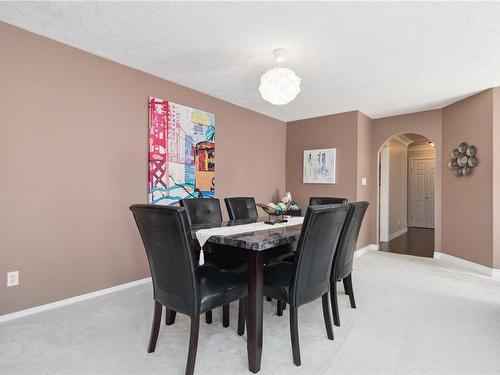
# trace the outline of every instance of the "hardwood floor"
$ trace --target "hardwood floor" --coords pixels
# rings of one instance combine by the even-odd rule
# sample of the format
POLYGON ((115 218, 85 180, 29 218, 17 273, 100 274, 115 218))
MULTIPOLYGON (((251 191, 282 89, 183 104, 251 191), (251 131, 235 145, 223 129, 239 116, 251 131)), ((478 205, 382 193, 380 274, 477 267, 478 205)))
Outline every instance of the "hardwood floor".
POLYGON ((424 257, 433 257, 434 247, 434 229, 420 228, 408 228, 408 232, 388 242, 380 242, 379 245, 381 251, 424 257))

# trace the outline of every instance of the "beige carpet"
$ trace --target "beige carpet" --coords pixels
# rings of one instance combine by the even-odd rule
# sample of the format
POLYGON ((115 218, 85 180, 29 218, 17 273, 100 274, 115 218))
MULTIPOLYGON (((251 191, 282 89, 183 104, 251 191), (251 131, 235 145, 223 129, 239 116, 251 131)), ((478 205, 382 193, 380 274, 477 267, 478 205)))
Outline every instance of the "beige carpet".
MULTIPOLYGON (((335 341, 326 340, 320 301, 299 308, 299 325, 302 360, 302 367, 295 367, 292 362, 287 310, 282 318, 275 316, 274 303, 265 302, 264 343, 261 374, 500 374, 500 283, 460 269, 441 261, 380 252, 371 252, 355 260, 354 285, 358 309, 351 309, 339 283, 339 300, 342 326, 335 328, 335 341)), ((142 285, 109 295, 0 324, 0 374, 163 374, 183 374, 187 352, 189 320, 180 315, 174 327, 162 325, 156 351, 153 355, 146 352, 152 313, 151 287, 142 285)), ((231 327, 225 330, 221 324, 221 310, 215 311, 213 325, 206 325, 202 320, 196 370, 196 374, 247 374, 246 339, 236 335, 236 305, 232 305, 231 327)))

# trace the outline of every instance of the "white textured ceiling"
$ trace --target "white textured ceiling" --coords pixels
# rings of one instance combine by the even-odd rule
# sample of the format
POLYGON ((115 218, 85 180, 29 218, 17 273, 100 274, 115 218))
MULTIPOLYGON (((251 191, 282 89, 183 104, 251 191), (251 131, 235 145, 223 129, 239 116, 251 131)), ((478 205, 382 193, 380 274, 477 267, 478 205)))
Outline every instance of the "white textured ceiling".
POLYGON ((270 116, 287 121, 358 109, 372 118, 438 108, 481 90, 500 84, 500 3, 407 3, 403 2, 377 3, 286 3, 282 2, 210 3, 107 2, 91 3, 76 2, 26 3, 0 2, 0 20, 172 81, 270 116), (295 70, 302 79, 302 91, 294 102, 284 106, 274 106, 262 100, 258 92, 259 76, 274 65, 272 50, 278 47, 290 49, 287 66, 295 70))

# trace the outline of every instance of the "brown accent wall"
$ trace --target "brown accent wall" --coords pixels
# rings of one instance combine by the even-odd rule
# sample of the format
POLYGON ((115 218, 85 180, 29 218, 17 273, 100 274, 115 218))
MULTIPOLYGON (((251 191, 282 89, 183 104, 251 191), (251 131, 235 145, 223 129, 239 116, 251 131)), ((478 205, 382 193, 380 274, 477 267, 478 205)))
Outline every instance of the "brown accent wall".
POLYGON ((329 196, 342 197, 352 200, 356 199, 357 159, 357 112, 354 111, 327 116, 291 122, 287 124, 286 163, 286 188, 292 193, 292 197, 305 209, 311 196, 329 196), (303 151, 310 149, 320 149, 323 148, 337 148, 336 184, 303 184, 303 151))
POLYGON ((350 112, 291 122, 287 125, 287 153, 286 170, 287 190, 306 208, 309 196, 342 196, 352 200, 366 200, 370 202, 358 242, 358 248, 377 243, 377 211, 378 153, 381 145, 397 134, 414 133, 424 135, 435 143, 437 164, 436 177, 436 248, 439 249, 441 240, 440 223, 441 212, 440 208, 441 186, 440 172, 441 144, 441 110, 434 110, 373 120, 358 111, 350 112), (337 147, 337 185, 302 184, 303 150, 328 147, 337 147), (367 186, 361 185, 362 176, 367 178, 367 186))
POLYGON ((254 195, 257 201, 269 201, 285 191, 286 127, 284 123, 161 79, 2 23, 0 23, 0 226, 0 315, 143 278, 149 275, 147 264, 137 230, 128 207, 131 203, 146 203, 147 173, 147 96, 155 96, 211 112, 216 115, 217 136, 216 195, 221 198, 234 195, 254 195), (5 288, 6 271, 20 270, 20 286, 5 288))
POLYGON ((407 190, 407 164, 408 160, 407 155, 407 146, 396 139, 392 139, 389 143, 389 236, 396 234, 407 227, 407 190))
POLYGON ((493 169, 493 268, 500 269, 500 88, 493 88, 493 169))
MULTIPOLYGON (((436 209, 435 214, 435 246, 436 250, 441 249, 441 161, 442 155, 441 114, 441 110, 432 110, 377 119, 373 121, 373 125, 371 143, 371 170, 373 174, 373 178, 377 179, 378 161, 378 152, 383 144, 395 135, 409 133, 414 133, 422 135, 426 137, 434 143, 436 147, 436 188, 435 205, 436 209)), ((376 185, 371 191, 371 202, 376 206, 377 200, 378 189, 376 185)), ((377 210, 371 210, 371 219, 374 223, 378 223, 377 210)), ((372 243, 376 243, 377 239, 377 232, 372 239, 372 243)))
POLYGON ((500 267, 500 230, 493 230, 500 226, 500 193, 500 166, 493 165, 494 151, 500 149, 500 89, 492 89, 441 109, 372 120, 358 112, 358 118, 351 112, 292 122, 287 126, 287 188, 305 208, 309 197, 315 195, 344 196, 351 200, 368 200, 371 204, 360 237, 358 248, 377 241, 377 187, 378 153, 381 146, 395 135, 409 133, 421 134, 434 142, 436 163, 435 230, 435 250, 491 267, 500 267), (302 150, 337 146, 337 185, 302 184, 302 150), (476 168, 470 178, 456 179, 447 168, 448 154, 462 140, 478 146, 481 169, 476 168), (367 187, 361 185, 361 177, 367 177, 367 187), (351 168, 356 168, 356 174, 351 173, 351 168))
MULTIPOLYGON (((370 201, 370 190, 375 184, 370 171, 370 143, 372 127, 372 120, 358 111, 344 113, 291 122, 287 125, 287 152, 286 169, 287 189, 305 210, 308 204, 309 198, 313 196, 344 197, 351 201, 362 200, 370 201), (322 148, 337 148, 336 184, 303 184, 303 151, 310 149, 319 149, 322 148), (363 177, 367 177, 367 186, 360 185, 363 177)), ((376 209, 371 202, 361 229, 357 247, 360 248, 372 243, 374 232, 370 212, 376 209)))
POLYGON ((1 209, 0 276, 0 315, 139 279, 149 274, 142 246, 128 207, 133 202, 146 202, 147 96, 156 96, 215 113, 217 128, 217 196, 254 195, 258 202, 273 201, 287 189, 306 208, 309 196, 341 196, 353 200, 368 200, 370 204, 358 242, 358 248, 377 242, 377 156, 381 145, 396 134, 413 133, 424 135, 436 144, 436 250, 491 267, 500 268, 500 163, 494 163, 500 156, 500 88, 494 88, 442 109, 373 120, 356 111, 285 123, 256 113, 164 80, 19 29, 0 22, 0 201, 1 209), (302 150, 337 147, 337 185, 302 184, 302 150), (480 162, 470 178, 457 179, 446 168, 449 152, 461 141, 477 144, 480 162), (5 273, 20 270, 20 286, 5 288, 5 273), (362 177, 367 177, 367 186, 360 185, 362 177))
POLYGON ((442 161, 443 174, 442 179, 443 194, 442 201, 442 208, 444 215, 442 226, 442 252, 489 267, 493 265, 493 165, 493 90, 488 90, 481 93, 455 103, 443 109, 443 151, 445 156, 442 161), (447 167, 448 155, 461 141, 477 146, 479 163, 470 177, 457 178, 447 167))
POLYGON ((292 193, 292 197, 305 209, 309 201, 309 197, 315 196, 336 197, 342 197, 352 200, 356 199, 357 157, 357 112, 353 111, 304 120, 289 122, 287 126, 286 149, 286 189, 292 193), (311 150, 321 148, 337 148, 337 167, 336 184, 304 184, 302 179, 303 157, 304 150, 311 150))
POLYGON ((357 196, 356 200, 361 201, 368 201, 369 205, 362 225, 358 239, 357 247, 361 248, 376 242, 372 239, 376 236, 375 223, 372 219, 373 217, 372 212, 376 210, 376 205, 370 199, 370 190, 376 187, 377 181, 373 177, 371 170, 371 155, 370 151, 373 120, 362 113, 358 111, 357 155, 357 179, 356 183, 357 189, 357 196), (367 184, 362 186, 362 178, 366 178, 367 184))

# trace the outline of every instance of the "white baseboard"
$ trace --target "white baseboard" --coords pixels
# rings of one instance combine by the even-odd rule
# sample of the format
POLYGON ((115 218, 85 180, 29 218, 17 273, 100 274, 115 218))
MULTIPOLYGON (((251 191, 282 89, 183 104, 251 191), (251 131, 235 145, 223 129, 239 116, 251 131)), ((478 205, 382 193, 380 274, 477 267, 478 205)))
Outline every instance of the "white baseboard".
POLYGON ((92 292, 61 300, 54 302, 26 309, 12 313, 3 315, 0 316, 0 323, 45 311, 67 305, 97 297, 146 283, 151 282, 151 277, 141 279, 131 282, 92 292))
POLYGON ((435 251, 433 258, 438 259, 444 260, 466 269, 474 271, 481 274, 492 278, 492 279, 500 281, 500 269, 496 269, 492 268, 469 261, 447 254, 441 252, 435 251))
POLYGON ((404 234, 408 231, 408 228, 406 227, 402 229, 389 235, 389 241, 390 241, 404 234))
POLYGON ((376 251, 379 249, 378 245, 374 244, 370 244, 366 246, 355 251, 355 257, 357 258, 365 254, 370 251, 376 251))

